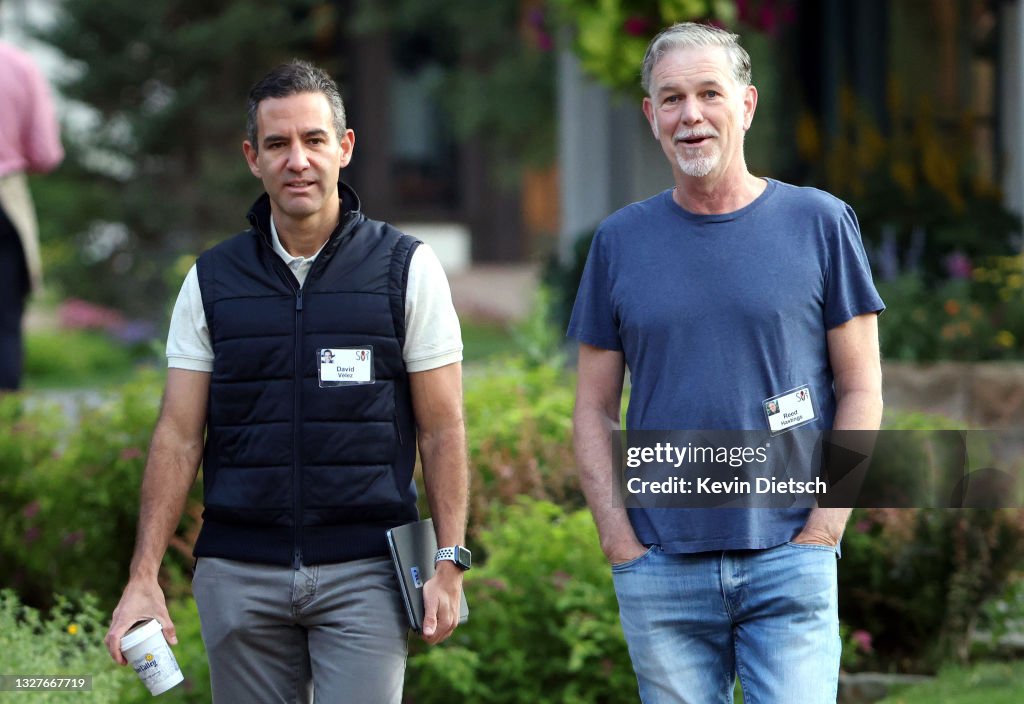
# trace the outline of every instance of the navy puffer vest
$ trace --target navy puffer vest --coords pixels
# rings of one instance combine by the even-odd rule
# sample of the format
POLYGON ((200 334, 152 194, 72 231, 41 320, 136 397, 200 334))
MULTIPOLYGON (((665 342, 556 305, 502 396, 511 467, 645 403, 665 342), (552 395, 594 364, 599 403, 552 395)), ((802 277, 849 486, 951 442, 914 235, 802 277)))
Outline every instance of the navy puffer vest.
POLYGON ((341 221, 313 265, 302 288, 269 243, 270 203, 265 193, 248 213, 252 228, 205 252, 198 260, 197 271, 214 353, 203 469, 205 512, 194 555, 275 564, 318 564, 387 555, 385 530, 418 519, 413 474, 416 440, 408 377, 401 352, 405 337, 405 290, 411 256, 420 242, 360 213, 357 194, 341 183, 341 221), (322 387, 319 378, 320 349, 372 348, 374 384, 322 387))

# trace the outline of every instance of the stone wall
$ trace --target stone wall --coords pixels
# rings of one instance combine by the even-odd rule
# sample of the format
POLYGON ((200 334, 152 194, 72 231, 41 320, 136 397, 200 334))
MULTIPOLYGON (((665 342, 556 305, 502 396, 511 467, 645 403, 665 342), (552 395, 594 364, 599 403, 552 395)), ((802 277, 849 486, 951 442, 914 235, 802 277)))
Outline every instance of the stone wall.
POLYGON ((976 363, 944 362, 925 364, 898 362, 883 362, 883 393, 886 411, 916 411, 941 414, 963 423, 965 428, 1024 428, 1024 362, 980 362, 976 363))

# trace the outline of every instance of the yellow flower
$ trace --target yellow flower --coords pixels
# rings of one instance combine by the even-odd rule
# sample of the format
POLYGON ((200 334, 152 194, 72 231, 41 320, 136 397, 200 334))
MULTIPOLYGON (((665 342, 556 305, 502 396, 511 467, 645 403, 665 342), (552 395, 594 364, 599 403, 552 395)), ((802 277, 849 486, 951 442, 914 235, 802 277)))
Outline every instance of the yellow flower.
POLYGON ((73 624, 68 625, 67 630, 68 634, 73 635, 77 635, 79 628, 77 624, 71 623, 73 624))
POLYGON ((956 300, 952 299, 948 299, 944 304, 944 308, 946 312, 949 316, 956 316, 960 311, 960 305, 956 300))
POLYGON ((821 151, 821 136, 816 122, 813 116, 806 112, 802 112, 797 122, 796 131, 796 137, 798 153, 806 160, 812 160, 817 158, 821 151))
POLYGON ((1001 330, 995 335, 995 340, 998 345, 1005 348, 1014 348, 1016 341, 1015 336, 1009 330, 1001 330))

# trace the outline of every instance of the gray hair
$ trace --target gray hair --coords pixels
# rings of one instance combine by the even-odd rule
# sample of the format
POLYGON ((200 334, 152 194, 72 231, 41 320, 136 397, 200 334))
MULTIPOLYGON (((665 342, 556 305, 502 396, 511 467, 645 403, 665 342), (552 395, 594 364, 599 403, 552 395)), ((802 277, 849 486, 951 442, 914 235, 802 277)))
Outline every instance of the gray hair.
POLYGON ((651 78, 655 66, 667 52, 682 48, 723 47, 731 65, 733 77, 741 87, 751 85, 751 64, 749 54, 739 43, 739 36, 714 26, 688 22, 673 24, 653 38, 649 45, 642 63, 641 84, 647 94, 651 94, 651 78))
POLYGON ((334 130, 339 141, 346 130, 346 118, 342 98, 336 82, 322 69, 306 61, 294 59, 289 63, 279 65, 256 83, 249 92, 247 107, 247 139, 258 152, 257 118, 258 105, 264 100, 270 98, 282 98, 301 93, 319 93, 326 97, 331 108, 334 130))

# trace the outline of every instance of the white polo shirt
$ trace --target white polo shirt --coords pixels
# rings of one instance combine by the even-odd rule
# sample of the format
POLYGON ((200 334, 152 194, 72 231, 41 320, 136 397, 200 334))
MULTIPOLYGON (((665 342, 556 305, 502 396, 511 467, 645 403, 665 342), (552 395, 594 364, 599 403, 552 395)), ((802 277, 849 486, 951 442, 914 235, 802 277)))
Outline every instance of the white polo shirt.
MULTIPOLYGON (((406 334, 403 356, 408 372, 426 371, 461 361, 463 348, 459 321, 452 302, 450 287, 440 261, 429 246, 421 244, 413 254, 410 264, 405 300, 406 334)), ((168 367, 212 373, 214 357, 195 264, 186 275, 172 314, 167 344, 168 367)), ((287 265, 302 286, 314 261, 322 249, 310 257, 294 257, 285 250, 281 243, 275 226, 271 217, 271 237, 273 249, 287 265)))

